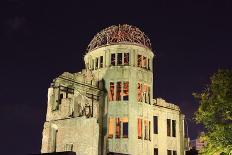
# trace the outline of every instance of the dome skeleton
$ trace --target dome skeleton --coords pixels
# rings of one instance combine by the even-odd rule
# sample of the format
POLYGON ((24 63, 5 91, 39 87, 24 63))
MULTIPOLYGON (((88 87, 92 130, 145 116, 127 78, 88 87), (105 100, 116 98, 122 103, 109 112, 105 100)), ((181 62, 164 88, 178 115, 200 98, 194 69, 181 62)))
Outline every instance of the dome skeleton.
POLYGON ((87 51, 88 52, 105 45, 114 44, 126 43, 130 43, 144 46, 150 49, 152 49, 151 46, 150 39, 138 28, 137 27, 125 24, 117 26, 114 25, 104 29, 100 32, 96 34, 88 46, 87 51))

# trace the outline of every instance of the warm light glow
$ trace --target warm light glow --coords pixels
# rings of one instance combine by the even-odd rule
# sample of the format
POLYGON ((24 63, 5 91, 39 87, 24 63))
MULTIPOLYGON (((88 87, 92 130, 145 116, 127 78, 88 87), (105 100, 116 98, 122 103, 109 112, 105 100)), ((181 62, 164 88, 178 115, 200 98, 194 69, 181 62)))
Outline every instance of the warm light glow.
POLYGON ((124 101, 128 101, 129 99, 129 94, 128 96, 129 90, 129 82, 127 81, 125 82, 123 82, 123 99, 124 101))
POLYGON ((120 138, 121 134, 121 125, 120 118, 116 118, 116 138, 120 138))
POLYGON ((138 118, 138 139, 142 139, 142 119, 138 118))
POLYGON ((122 93, 121 95, 122 91, 121 93, 122 87, 122 82, 117 82, 117 86, 116 89, 117 87, 116 94, 116 101, 121 101, 121 97, 122 93))
POLYGON ((114 118, 110 118, 109 121, 108 132, 108 136, 109 138, 113 138, 114 128, 114 118))
POLYGON ((110 89, 108 93, 109 101, 114 101, 114 82, 110 82, 110 89))

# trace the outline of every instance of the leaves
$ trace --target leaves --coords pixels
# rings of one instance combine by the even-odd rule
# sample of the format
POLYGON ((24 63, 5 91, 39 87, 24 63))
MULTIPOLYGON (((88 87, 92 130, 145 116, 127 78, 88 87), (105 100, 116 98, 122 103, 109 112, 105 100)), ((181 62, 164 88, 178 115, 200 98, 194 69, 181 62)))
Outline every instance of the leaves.
POLYGON ((221 154, 218 152, 232 153, 232 70, 218 70, 211 78, 211 83, 207 86, 205 90, 200 93, 193 93, 193 96, 199 101, 200 105, 198 109, 195 114, 195 119, 197 123, 202 123, 208 131, 204 138, 208 144, 206 148, 202 152, 202 154, 221 154))

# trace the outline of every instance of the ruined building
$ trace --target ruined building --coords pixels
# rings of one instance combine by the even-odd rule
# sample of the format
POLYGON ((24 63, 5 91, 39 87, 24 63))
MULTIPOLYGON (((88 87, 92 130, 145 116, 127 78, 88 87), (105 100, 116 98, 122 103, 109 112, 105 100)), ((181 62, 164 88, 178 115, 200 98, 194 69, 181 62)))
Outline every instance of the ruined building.
POLYGON ((178 106, 168 103, 164 100, 159 98, 153 100, 153 70, 153 59, 155 56, 152 50, 150 40, 144 33, 134 26, 126 25, 120 25, 106 28, 100 32, 93 38, 88 47, 84 59, 86 68, 80 72, 74 73, 65 72, 61 75, 54 79, 48 91, 48 96, 46 122, 44 124, 41 153, 73 151, 78 155, 112 155, 116 154, 145 155, 184 155, 185 146, 184 123, 184 116, 181 112, 178 106))

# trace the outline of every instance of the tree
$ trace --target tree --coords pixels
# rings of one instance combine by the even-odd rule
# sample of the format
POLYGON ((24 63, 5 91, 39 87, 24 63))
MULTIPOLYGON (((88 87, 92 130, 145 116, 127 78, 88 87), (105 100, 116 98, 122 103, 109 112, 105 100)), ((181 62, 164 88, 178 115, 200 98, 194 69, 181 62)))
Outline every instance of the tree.
POLYGON ((205 90, 199 93, 193 93, 194 97, 199 101, 200 105, 195 115, 195 119, 197 123, 202 123, 207 130, 207 134, 203 137, 207 144, 206 148, 202 149, 202 154, 213 155, 213 154, 217 155, 221 154, 232 154, 232 70, 219 70, 210 78, 211 82, 210 85, 207 85, 205 90))

